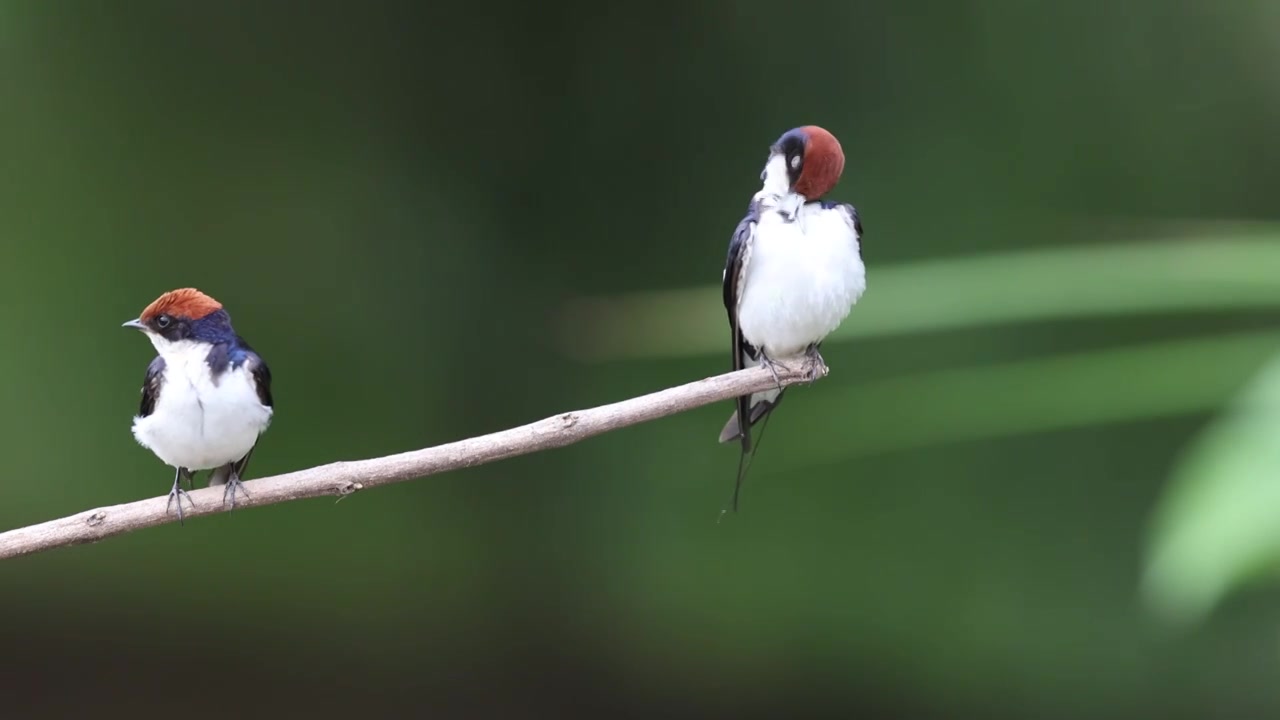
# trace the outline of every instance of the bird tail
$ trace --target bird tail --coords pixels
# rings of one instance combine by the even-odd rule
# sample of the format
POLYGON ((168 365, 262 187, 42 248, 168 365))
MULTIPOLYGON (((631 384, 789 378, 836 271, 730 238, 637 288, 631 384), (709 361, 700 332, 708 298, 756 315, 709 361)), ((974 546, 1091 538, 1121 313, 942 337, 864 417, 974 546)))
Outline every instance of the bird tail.
POLYGON ((719 438, 720 444, 739 439, 741 446, 739 464, 730 508, 737 513, 741 489, 752 461, 762 439, 769 418, 782 399, 782 390, 772 390, 767 392, 737 398, 738 407, 723 428, 719 438), (752 438, 752 428, 763 421, 760 433, 754 444, 752 438), (745 416, 748 422, 741 422, 745 416))
POLYGON ((736 440, 742 441, 744 451, 751 452, 752 446, 751 429, 766 418, 781 402, 783 391, 775 389, 737 398, 737 407, 724 426, 719 436, 719 443, 726 443, 736 440), (740 420, 747 416, 748 422, 744 425, 740 420))
POLYGON ((228 482, 232 465, 229 463, 219 467, 210 472, 208 479, 208 486, 212 487, 225 484, 228 482))
POLYGON ((741 439, 743 443, 744 451, 750 451, 750 432, 744 433, 741 427, 739 419, 739 413, 736 409, 731 415, 721 432, 718 441, 722 444, 741 439))

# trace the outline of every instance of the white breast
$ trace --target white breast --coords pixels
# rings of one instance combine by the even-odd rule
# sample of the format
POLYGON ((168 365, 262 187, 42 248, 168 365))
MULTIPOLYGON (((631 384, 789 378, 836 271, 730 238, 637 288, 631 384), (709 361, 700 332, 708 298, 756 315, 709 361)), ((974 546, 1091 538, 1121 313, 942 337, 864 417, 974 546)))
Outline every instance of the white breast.
POLYGON ((244 457, 270 423, 272 409, 261 404, 249 369, 244 366, 228 370, 219 376, 216 383, 205 360, 209 349, 206 345, 186 341, 169 346, 162 355, 165 360, 164 381, 153 413, 146 417, 135 417, 133 433, 138 442, 152 451, 167 465, 187 468, 193 471, 216 468, 244 457))
POLYGON ((865 290, 865 269, 860 257, 858 239, 845 210, 839 207, 826 209, 816 203, 802 206, 797 220, 788 223, 775 206, 763 210, 752 243, 750 260, 746 265, 738 311, 740 329, 748 342, 763 349, 770 358, 778 358, 796 354, 824 338, 838 327, 865 290))

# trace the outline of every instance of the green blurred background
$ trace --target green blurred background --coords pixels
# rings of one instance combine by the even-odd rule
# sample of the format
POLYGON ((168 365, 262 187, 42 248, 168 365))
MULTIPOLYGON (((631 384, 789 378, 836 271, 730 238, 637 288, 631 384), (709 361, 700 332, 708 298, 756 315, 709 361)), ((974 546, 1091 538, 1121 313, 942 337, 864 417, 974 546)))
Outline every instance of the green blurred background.
POLYGON ((787 128, 816 122, 839 136, 849 161, 834 197, 856 203, 864 220, 869 292, 825 350, 830 378, 790 393, 751 472, 741 513, 716 521, 731 493, 737 451, 713 441, 731 409, 727 402, 550 452, 359 494, 222 515, 0 563, 5 716, 375 716, 412 708, 449 716, 687 715, 1025 718, 1276 717, 1280 706, 1280 210, 1279 3, 1258 1, 815 3, 482 4, 53 2, 0 1, 0 319, 10 344, 1 356, 5 466, 0 521, 5 529, 166 492, 172 474, 128 432, 151 347, 120 325, 164 290, 193 284, 217 297, 275 372, 276 420, 254 457, 253 477, 433 445, 667 387, 728 369, 727 332, 717 291, 727 240, 757 182, 768 145, 787 128))

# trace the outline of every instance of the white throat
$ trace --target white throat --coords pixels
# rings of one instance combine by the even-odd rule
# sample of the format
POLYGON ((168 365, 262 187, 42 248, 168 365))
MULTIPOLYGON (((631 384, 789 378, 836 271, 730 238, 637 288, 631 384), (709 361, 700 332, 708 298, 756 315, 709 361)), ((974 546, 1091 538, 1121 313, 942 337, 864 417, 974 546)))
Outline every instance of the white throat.
POLYGON ((156 333, 147 331, 146 335, 159 355, 165 358, 167 362, 180 361, 188 357, 203 361, 210 348, 209 344, 188 339, 175 341, 171 341, 156 333))
POLYGON ((776 196, 781 196, 790 193, 790 183, 785 155, 778 153, 771 155, 768 160, 762 177, 763 185, 760 194, 776 196))
POLYGON ((755 199, 761 202, 762 208, 776 210, 787 217, 795 217, 801 206, 805 204, 806 199, 792 190, 788 173, 785 154, 772 154, 768 160, 763 175, 763 186, 755 195, 755 199))

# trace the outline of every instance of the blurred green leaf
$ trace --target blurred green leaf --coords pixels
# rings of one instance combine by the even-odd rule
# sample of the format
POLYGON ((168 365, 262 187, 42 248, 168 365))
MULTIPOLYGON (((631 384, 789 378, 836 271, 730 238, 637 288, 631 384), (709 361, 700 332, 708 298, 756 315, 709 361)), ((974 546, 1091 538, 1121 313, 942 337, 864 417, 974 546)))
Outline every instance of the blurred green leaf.
POLYGON ((1191 446, 1173 474, 1171 484, 1156 509, 1144 589, 1149 603, 1165 616, 1177 621, 1191 621, 1204 616, 1227 593, 1280 561, 1280 355, 1276 356, 1237 397, 1227 412, 1213 422, 1191 446))
MULTIPOLYGON (((827 341, 964 328, 985 325, 1076 317, 1132 315, 1136 313, 1280 307, 1280 285, 1274 281, 1274 268, 1280 267, 1280 230, 1273 225, 1212 224, 1174 241, 1047 248, 985 256, 964 256, 868 268, 868 291, 851 316, 827 341)), ((560 319, 563 352, 586 361, 626 357, 669 357, 714 354, 724 352, 724 314, 718 285, 697 288, 580 299, 566 306, 560 319)))
MULTIPOLYGON (((1179 415, 1215 409, 1238 388, 1241 382, 1280 347, 1280 332, 1260 331, 1167 341, 965 368, 916 373, 873 382, 850 384, 809 394, 800 386, 787 401, 810 421, 780 424, 775 432, 778 442, 788 445, 793 462, 805 465, 952 442, 977 440, 1179 415), (860 408, 857 414, 848 413, 850 407, 860 408)), ((1280 435, 1280 423, 1275 423, 1273 435, 1280 435)))

